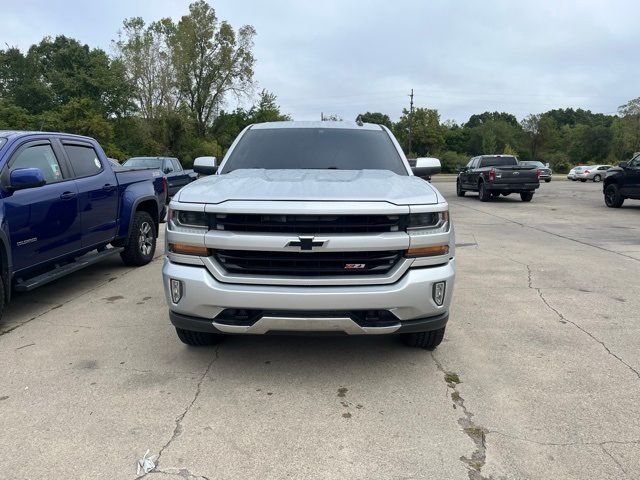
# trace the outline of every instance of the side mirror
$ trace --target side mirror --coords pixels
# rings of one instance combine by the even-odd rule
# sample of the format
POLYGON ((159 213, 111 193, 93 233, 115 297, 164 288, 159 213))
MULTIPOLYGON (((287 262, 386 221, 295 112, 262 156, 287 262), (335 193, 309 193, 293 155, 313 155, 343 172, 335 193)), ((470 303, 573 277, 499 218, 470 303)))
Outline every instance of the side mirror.
POLYGON ((216 157, 210 156, 205 157, 199 157, 194 160, 193 168, 194 172, 205 175, 211 175, 216 173, 218 166, 216 157))
POLYGON ((622 168, 626 168, 628 166, 628 162, 621 162, 617 165, 622 168))
POLYGON ((11 171, 9 181, 11 190, 19 190, 38 187, 45 185, 46 183, 43 172, 38 168, 23 168, 11 171))
POLYGON ((462 173, 467 171, 469 169, 465 166, 461 167, 457 167, 457 169, 456 169, 458 173, 462 173))
POLYGON ((549 168, 550 164, 548 163, 546 163, 545 166, 547 168, 549 168))
POLYGON ((420 177, 427 177, 441 172, 441 164, 439 159, 435 158, 426 158, 417 158, 416 161, 415 167, 412 167, 413 175, 420 177))

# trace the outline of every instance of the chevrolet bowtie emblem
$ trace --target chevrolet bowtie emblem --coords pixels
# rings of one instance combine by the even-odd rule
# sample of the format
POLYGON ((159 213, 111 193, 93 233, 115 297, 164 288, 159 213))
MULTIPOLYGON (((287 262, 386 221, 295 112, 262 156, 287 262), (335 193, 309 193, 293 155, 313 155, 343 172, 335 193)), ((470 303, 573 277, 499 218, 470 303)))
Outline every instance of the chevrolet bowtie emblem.
POLYGON ((299 247, 303 251, 311 251, 315 247, 321 247, 327 242, 323 240, 317 241, 316 242, 315 237, 311 236, 299 236, 297 241, 291 241, 285 246, 290 247, 299 247))

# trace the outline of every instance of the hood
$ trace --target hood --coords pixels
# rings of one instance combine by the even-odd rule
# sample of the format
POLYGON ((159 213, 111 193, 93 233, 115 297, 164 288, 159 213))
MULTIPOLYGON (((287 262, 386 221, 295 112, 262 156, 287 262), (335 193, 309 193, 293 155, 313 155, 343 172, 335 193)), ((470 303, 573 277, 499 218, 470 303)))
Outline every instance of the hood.
POLYGON ((177 196, 179 202, 217 204, 228 201, 384 201, 397 205, 422 204, 434 204, 443 201, 436 189, 427 182, 415 176, 401 176, 389 171, 381 170, 306 170, 300 169, 287 170, 245 169, 222 175, 212 175, 193 182, 181 189, 177 196))

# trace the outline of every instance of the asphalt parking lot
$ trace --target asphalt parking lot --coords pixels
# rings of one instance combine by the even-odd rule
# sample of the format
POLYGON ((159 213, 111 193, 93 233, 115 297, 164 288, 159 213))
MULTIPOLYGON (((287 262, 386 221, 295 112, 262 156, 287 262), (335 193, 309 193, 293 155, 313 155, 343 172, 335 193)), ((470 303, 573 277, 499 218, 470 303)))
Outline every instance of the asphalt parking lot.
POLYGON ((558 181, 543 185, 529 205, 515 196, 482 203, 473 194, 457 199, 453 182, 435 182, 449 201, 457 235, 457 281, 450 321, 444 342, 434 353, 404 347, 394 338, 294 337, 234 337, 214 348, 189 348, 180 343, 170 325, 161 285, 161 255, 144 268, 129 269, 115 258, 28 294, 16 295, 0 324, 0 478, 15 479, 87 478, 100 479, 135 479, 137 460, 148 450, 159 457, 158 470, 147 478, 272 479, 391 479, 426 478, 449 479, 607 479, 640 478, 640 211, 640 202, 630 202, 619 210, 605 208, 599 184, 558 181))

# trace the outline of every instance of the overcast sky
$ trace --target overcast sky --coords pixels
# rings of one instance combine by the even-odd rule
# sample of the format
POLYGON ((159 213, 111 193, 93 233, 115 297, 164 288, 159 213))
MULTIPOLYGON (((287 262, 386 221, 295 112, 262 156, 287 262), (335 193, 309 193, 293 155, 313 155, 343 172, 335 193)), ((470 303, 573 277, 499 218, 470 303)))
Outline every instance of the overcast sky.
MULTIPOLYGON (((414 89, 416 106, 439 109, 442 120, 466 121, 471 114, 494 110, 511 112, 521 119, 524 115, 560 107, 581 107, 604 113, 614 113, 619 105, 640 95, 640 2, 636 0, 562 1, 553 0, 515 1, 325 0, 319 1, 271 0, 263 1, 222 0, 210 2, 220 18, 229 21, 235 28, 248 23, 257 29, 254 52, 257 59, 255 78, 259 87, 275 92, 283 111, 298 119, 319 119, 321 112, 352 119, 361 111, 381 111, 396 119, 408 105, 410 88, 414 89)), ((187 12, 189 1, 169 0, 142 1, 130 0, 92 1, 82 0, 2 0, 2 42, 25 50, 47 35, 63 34, 111 52, 111 42, 126 17, 141 16, 148 22, 167 16, 177 19, 187 12)))

